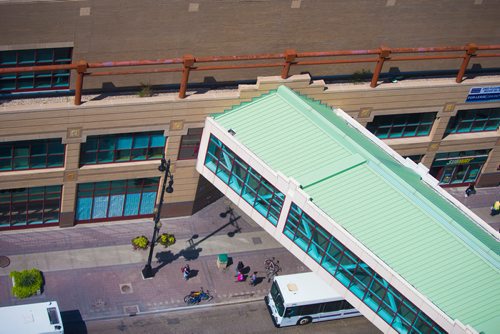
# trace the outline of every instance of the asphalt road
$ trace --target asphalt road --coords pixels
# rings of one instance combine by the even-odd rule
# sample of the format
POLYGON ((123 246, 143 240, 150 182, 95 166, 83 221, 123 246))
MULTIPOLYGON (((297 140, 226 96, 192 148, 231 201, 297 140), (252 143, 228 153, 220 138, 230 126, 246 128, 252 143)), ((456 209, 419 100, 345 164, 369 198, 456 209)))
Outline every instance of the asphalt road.
POLYGON ((236 333, 241 334, 257 333, 262 334, 270 333, 289 334, 296 334, 309 333, 313 330, 316 334, 360 334, 381 333, 378 329, 362 316, 358 317, 310 324, 303 326, 298 326, 279 328, 275 328, 263 300, 249 303, 203 308, 194 308, 190 310, 171 312, 167 313, 88 322, 85 329, 82 327, 78 330, 65 324, 65 332, 79 334, 89 333, 110 334, 155 333, 166 333, 185 334, 189 333, 204 334, 236 333))

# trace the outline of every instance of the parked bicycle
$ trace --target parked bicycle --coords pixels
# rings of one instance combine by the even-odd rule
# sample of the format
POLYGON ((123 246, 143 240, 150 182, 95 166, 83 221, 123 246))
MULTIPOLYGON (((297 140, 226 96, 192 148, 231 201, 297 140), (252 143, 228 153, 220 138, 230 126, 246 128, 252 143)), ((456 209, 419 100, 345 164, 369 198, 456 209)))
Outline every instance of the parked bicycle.
POLYGON ((264 265, 268 282, 269 282, 274 279, 274 276, 277 276, 280 271, 281 271, 281 267, 279 265, 279 260, 276 260, 275 257, 271 257, 273 258, 269 258, 264 261, 264 265))
POLYGON ((210 295, 209 290, 205 291, 201 288, 200 287, 200 291, 193 291, 189 294, 184 297, 184 303, 185 301, 188 305, 192 305, 200 303, 203 299, 208 301, 212 299, 214 297, 210 295))

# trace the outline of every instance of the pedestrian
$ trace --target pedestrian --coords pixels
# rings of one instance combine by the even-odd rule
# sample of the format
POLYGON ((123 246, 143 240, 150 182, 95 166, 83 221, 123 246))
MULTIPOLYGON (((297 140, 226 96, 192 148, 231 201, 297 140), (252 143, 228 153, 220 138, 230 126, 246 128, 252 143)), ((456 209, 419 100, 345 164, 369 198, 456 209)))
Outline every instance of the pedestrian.
POLYGON ((237 276, 237 282, 241 282, 245 280, 244 274, 241 272, 239 272, 237 276))
POLYGON ((236 273, 235 277, 237 277, 240 272, 241 274, 244 268, 244 265, 242 261, 239 261, 236 268, 236 273))
POLYGON ((257 272, 253 272, 253 273, 250 278, 250 285, 255 286, 256 284, 257 278, 256 273, 257 275, 257 272))
POLYGON ((184 280, 186 280, 187 281, 189 277, 190 273, 190 268, 188 264, 187 264, 181 268, 181 270, 183 274, 184 280))
POLYGON ((465 196, 468 197, 471 195, 476 193, 475 186, 474 188, 474 183, 470 183, 468 187, 466 188, 465 192, 465 196))
POLYGON ((500 201, 496 200, 491 208, 491 212, 490 215, 493 216, 494 216, 500 213, 500 201))

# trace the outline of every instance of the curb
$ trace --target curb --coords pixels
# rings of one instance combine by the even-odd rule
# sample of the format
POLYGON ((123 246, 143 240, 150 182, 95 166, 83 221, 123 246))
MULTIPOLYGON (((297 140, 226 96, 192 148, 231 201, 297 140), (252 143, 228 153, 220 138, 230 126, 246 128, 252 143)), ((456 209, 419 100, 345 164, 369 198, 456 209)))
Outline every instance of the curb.
POLYGON ((82 320, 86 322, 89 321, 97 321, 115 319, 119 318, 139 316, 146 315, 159 314, 184 311, 187 310, 196 310, 216 307, 249 303, 258 301, 262 301, 265 297, 255 297, 242 300, 222 302, 216 303, 199 305, 187 306, 176 307, 164 309, 149 311, 140 312, 136 314, 128 314, 103 316, 99 317, 83 318, 82 320))

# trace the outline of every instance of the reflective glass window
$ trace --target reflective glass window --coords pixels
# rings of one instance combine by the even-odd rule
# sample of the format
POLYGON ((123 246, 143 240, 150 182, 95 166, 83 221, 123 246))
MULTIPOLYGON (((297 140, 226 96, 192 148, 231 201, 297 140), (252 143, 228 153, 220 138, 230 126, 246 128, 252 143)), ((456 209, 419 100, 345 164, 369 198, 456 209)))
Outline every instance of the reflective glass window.
POLYGON ((136 133, 96 136, 89 136, 86 142, 81 144, 81 150, 80 165, 123 162, 145 160, 160 159, 163 155, 166 139, 161 132, 148 132, 144 133, 136 133))
MULTIPOLYGON (((41 90, 68 89, 69 87, 70 70, 58 70, 54 71, 23 72, 0 74, 0 93, 5 93, 26 91, 41 90)), ((46 65, 54 65, 71 64, 71 58, 72 48, 49 48, 45 49, 16 50, 12 51, 0 51, 0 68, 46 65)))
POLYGON ((433 112, 428 113, 410 114, 388 115, 375 116, 372 122, 368 123, 366 127, 367 129, 381 139, 392 138, 411 137, 418 136, 425 136, 429 135, 431 129, 437 113, 433 112))
POLYGON ((6 171, 32 169, 62 167, 64 164, 64 157, 65 145, 63 144, 61 139, 44 139, 40 140, 7 142, 0 143, 0 171, 6 171))
POLYGON ((491 131, 496 131, 500 124, 500 108, 489 108, 485 109, 465 110, 459 110, 456 115, 450 119, 445 134, 474 132, 491 131))

